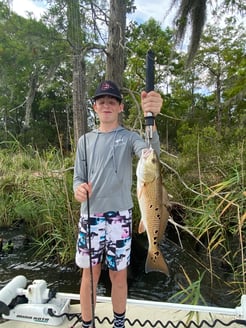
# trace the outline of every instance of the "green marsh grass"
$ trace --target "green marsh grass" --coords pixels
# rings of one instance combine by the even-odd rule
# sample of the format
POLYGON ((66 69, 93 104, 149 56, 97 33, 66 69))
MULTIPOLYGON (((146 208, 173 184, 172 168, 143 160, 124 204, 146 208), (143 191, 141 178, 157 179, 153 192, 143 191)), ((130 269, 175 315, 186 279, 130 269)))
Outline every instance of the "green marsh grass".
MULTIPOLYGON (((210 288, 220 279, 222 284, 226 286, 227 294, 232 294, 236 305, 240 300, 241 295, 246 293, 246 215, 245 158, 246 160, 244 141, 239 142, 238 145, 211 147, 206 153, 201 153, 200 143, 208 141, 197 136, 194 140, 195 145, 187 145, 187 155, 184 151, 177 159, 163 154, 161 160, 163 171, 163 176, 168 192, 172 194, 172 203, 182 209, 182 219, 185 227, 182 231, 183 235, 188 230, 189 236, 193 236, 193 243, 194 247, 202 245, 196 253, 189 253, 192 258, 210 275, 210 288)), ((192 299, 197 299, 196 295, 197 291, 191 288, 185 290, 181 289, 179 295, 183 293, 184 299, 188 300, 188 293, 192 299)))
POLYGON ((75 241, 77 237, 77 223, 79 212, 79 204, 74 201, 72 189, 72 158, 63 158, 58 151, 52 148, 41 153, 30 148, 25 150, 20 147, 18 148, 15 143, 12 148, 3 149, 0 156, 1 166, 0 191, 2 200, 1 205, 0 226, 12 226, 24 220, 28 235, 36 249, 37 255, 47 258, 53 258, 62 263, 67 263, 74 258, 75 241))

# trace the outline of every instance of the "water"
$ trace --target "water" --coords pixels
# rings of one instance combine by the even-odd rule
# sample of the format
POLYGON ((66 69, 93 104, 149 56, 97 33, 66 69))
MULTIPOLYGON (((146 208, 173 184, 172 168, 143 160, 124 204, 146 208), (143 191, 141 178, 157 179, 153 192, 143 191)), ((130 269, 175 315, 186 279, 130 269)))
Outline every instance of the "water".
MULTIPOLYGON (((128 298, 167 302, 169 298, 180 290, 178 282, 185 286, 187 285, 187 280, 184 276, 182 267, 188 275, 192 282, 198 279, 197 269, 202 273, 205 269, 194 256, 181 249, 177 244, 167 239, 162 247, 162 250, 170 269, 171 273, 170 278, 161 273, 153 272, 145 274, 144 269, 146 253, 142 246, 142 242, 146 244, 146 239, 134 239, 132 251, 132 264, 129 269, 128 274, 129 289, 128 298)), ((54 288, 60 292, 79 293, 80 283, 80 272, 75 264, 64 266, 55 263, 42 261, 34 257, 33 252, 26 240, 25 234, 23 227, 15 228, 1 229, 0 234, 5 240, 11 239, 15 245, 12 254, 0 255, 0 289, 13 278, 18 275, 23 275, 27 278, 29 283, 36 279, 44 279, 47 283, 49 288, 54 288)), ((208 305, 232 307, 236 305, 231 296, 228 296, 226 288, 221 281, 217 281, 211 286, 209 274, 206 274, 202 283, 201 292, 208 305)), ((105 296, 110 296, 110 284, 107 271, 102 271, 102 273, 98 287, 98 295, 105 296)), ((229 279, 226 275, 223 279, 229 279)))

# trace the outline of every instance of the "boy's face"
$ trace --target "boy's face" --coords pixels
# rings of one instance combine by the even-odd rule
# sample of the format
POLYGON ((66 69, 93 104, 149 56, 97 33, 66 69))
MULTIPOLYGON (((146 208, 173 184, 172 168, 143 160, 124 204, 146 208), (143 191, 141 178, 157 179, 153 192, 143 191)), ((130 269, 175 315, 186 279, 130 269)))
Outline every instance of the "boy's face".
POLYGON ((94 103, 93 107, 98 116, 101 123, 112 123, 117 122, 118 124, 118 117, 119 113, 123 111, 124 105, 117 100, 116 98, 109 96, 104 96, 96 99, 95 103, 94 103))

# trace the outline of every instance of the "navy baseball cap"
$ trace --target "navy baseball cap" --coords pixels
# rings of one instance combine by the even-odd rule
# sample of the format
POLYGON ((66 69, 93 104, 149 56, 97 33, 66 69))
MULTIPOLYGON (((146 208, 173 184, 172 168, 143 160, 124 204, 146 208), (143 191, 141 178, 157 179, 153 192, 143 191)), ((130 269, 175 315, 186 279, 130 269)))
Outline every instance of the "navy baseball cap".
POLYGON ((116 84, 112 81, 108 80, 101 82, 97 88, 94 96, 94 100, 95 100, 100 97, 105 96, 109 96, 113 97, 117 99, 121 102, 122 100, 122 96, 119 89, 116 84))

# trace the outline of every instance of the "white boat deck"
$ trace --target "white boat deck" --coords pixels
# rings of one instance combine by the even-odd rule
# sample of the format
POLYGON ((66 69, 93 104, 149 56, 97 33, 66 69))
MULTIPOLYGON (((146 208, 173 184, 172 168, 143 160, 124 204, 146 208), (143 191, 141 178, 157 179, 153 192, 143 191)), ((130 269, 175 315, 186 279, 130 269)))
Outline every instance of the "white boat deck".
MULTIPOLYGON (((206 312, 210 310, 208 308, 204 311, 194 312, 187 309, 178 308, 176 309, 168 306, 166 307, 161 305, 164 303, 153 302, 137 301, 130 300, 127 304, 126 320, 125 327, 128 328, 133 327, 137 328, 141 327, 174 328, 174 327, 181 328, 189 327, 191 328, 199 327, 203 328, 208 327, 214 327, 218 328, 223 327, 227 327, 221 323, 217 320, 227 324, 233 320, 240 319, 240 316, 231 314, 230 314, 228 310, 228 314, 206 312), (151 303, 156 303, 156 307, 151 303), (191 324, 191 320, 196 322, 191 324), (208 322, 203 322, 204 319, 208 322)), ((112 307, 110 301, 107 299, 102 302, 98 301, 96 306, 95 317, 95 326, 104 328, 112 327, 112 307), (100 322, 98 322, 97 317, 99 318, 100 322)), ((73 325, 76 321, 76 317, 70 322, 66 318, 60 326, 51 326, 47 324, 32 323, 21 321, 8 320, 4 322, 0 323, 0 328, 40 328, 49 327, 70 328, 72 327, 77 328, 81 327, 81 323, 77 323, 74 327, 73 325)), ((79 304, 70 305, 69 313, 80 313, 80 308, 79 304)), ((244 325, 236 323, 233 323, 227 326, 233 328, 246 327, 245 323, 246 321, 243 317, 241 319, 244 320, 244 325)))

